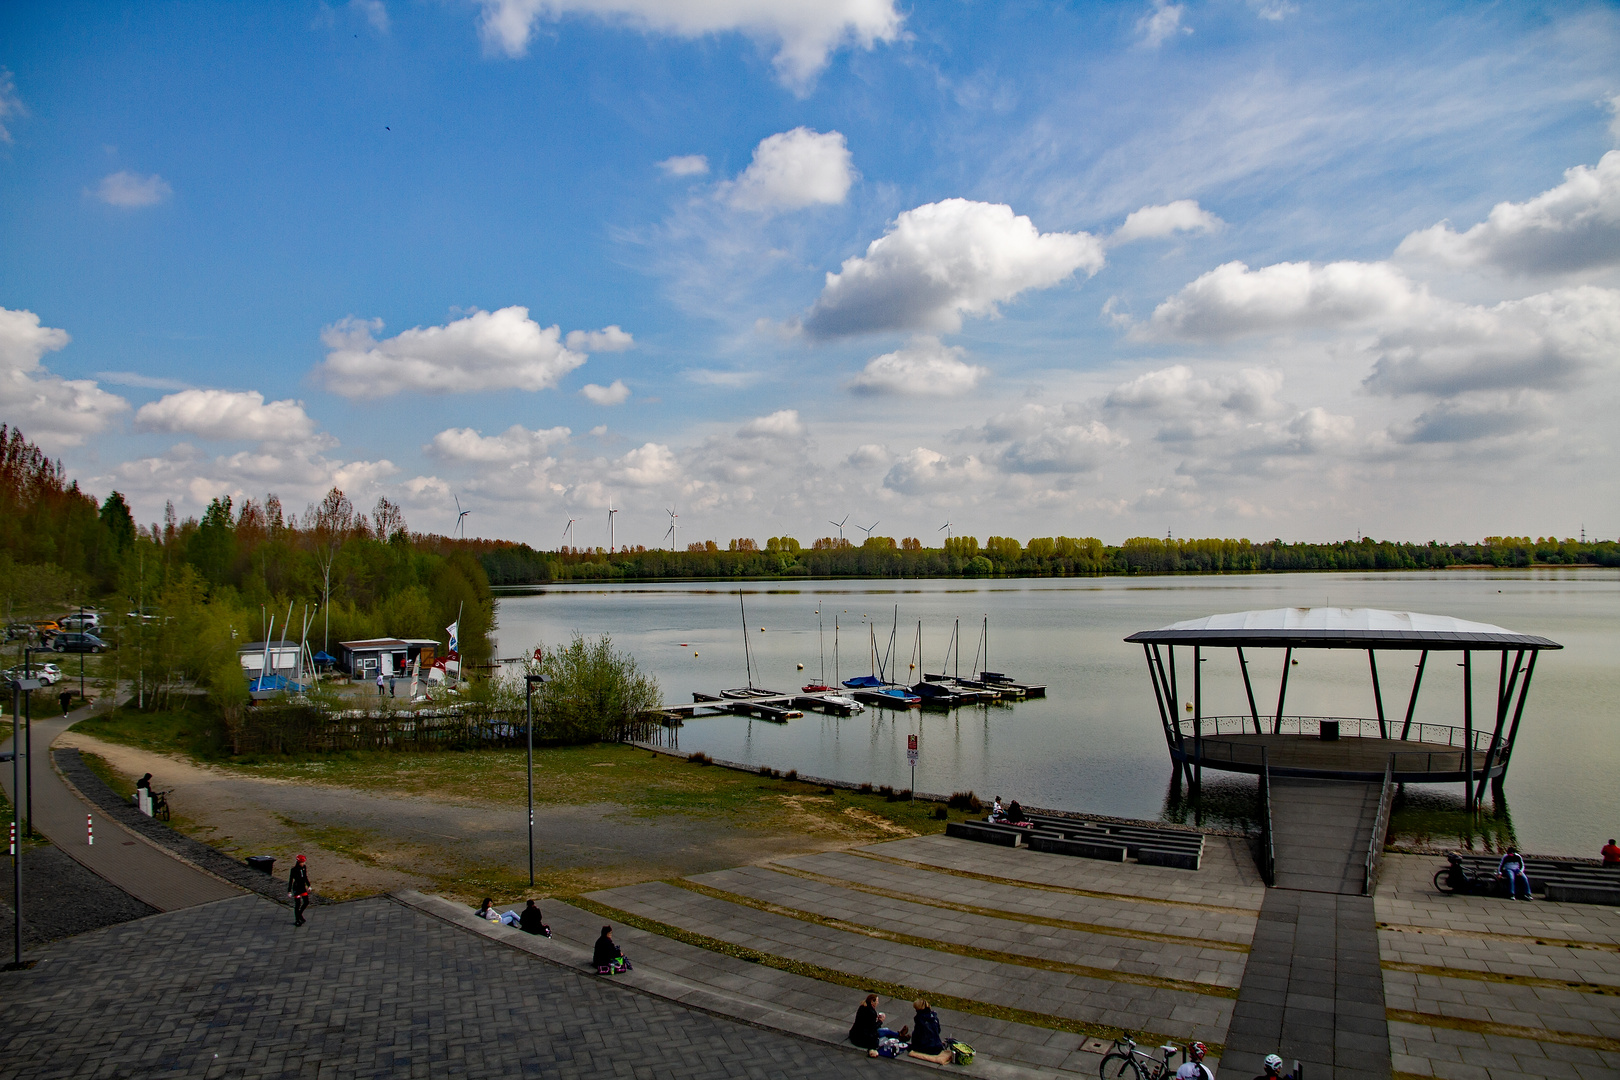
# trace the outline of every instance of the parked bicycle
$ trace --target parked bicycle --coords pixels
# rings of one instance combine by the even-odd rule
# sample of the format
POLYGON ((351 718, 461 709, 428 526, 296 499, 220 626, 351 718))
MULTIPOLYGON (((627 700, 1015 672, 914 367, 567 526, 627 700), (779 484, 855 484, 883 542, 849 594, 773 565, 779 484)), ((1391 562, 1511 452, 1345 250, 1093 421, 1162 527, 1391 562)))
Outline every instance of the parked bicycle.
POLYGON ((1477 873, 1469 869, 1457 852, 1447 852, 1448 866, 1437 871, 1433 880, 1435 888, 1443 894, 1482 895, 1492 895, 1500 893, 1500 882, 1492 875, 1477 873))
POLYGON ((1166 1080, 1174 1075, 1173 1060, 1176 1055, 1184 1053, 1181 1048, 1173 1044, 1163 1044, 1157 1048, 1162 1057, 1156 1057, 1138 1049, 1133 1037, 1127 1032, 1115 1040, 1112 1049, 1102 1060, 1099 1071, 1103 1080, 1166 1080))
POLYGON ((162 791, 151 791, 152 818, 170 821, 170 807, 166 797, 174 788, 162 791))

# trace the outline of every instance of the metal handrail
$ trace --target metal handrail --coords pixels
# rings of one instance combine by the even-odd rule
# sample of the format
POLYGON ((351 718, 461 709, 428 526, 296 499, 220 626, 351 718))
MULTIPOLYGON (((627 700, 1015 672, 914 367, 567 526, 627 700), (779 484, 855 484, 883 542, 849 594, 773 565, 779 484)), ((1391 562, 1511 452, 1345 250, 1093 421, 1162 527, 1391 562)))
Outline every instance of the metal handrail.
POLYGON ((1260 871, 1262 878, 1269 887, 1275 885, 1275 854, 1270 789, 1269 764, 1265 749, 1262 748, 1261 765, 1259 779, 1261 810, 1260 871))
MULTIPOLYGON (((1261 716, 1262 734, 1285 734, 1318 735, 1322 721, 1339 723, 1341 738, 1384 738, 1379 722, 1374 718, 1325 716, 1285 716, 1279 724, 1274 716, 1261 716)), ((1461 726, 1429 723, 1413 723, 1410 741, 1466 749, 1467 729, 1461 726)), ((1253 735, 1253 718, 1248 715, 1232 716, 1203 716, 1201 722, 1203 737, 1238 734, 1253 735)), ((1474 729, 1473 740, 1475 752, 1488 750, 1492 741, 1493 731, 1487 727, 1474 729)), ((1191 737, 1200 726, 1200 721, 1191 717, 1181 717, 1175 722, 1182 736, 1191 737)), ((1385 728, 1393 726, 1386 721, 1385 728)))
POLYGON ((1394 777, 1395 767, 1394 754, 1391 754, 1385 771, 1378 809, 1366 857, 1363 896, 1372 896, 1375 890, 1381 865, 1381 857, 1388 835, 1394 795, 1396 788, 1394 777))

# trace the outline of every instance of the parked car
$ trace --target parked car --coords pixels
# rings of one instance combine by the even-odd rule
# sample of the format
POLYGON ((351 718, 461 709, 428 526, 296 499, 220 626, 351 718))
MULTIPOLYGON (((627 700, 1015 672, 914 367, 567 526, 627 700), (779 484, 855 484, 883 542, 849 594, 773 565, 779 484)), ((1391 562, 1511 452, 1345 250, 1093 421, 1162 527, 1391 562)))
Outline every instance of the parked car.
POLYGON ((71 632, 59 634, 55 642, 55 649, 59 652, 100 653, 106 651, 108 644, 94 634, 71 632))
POLYGON ((57 620, 60 629, 65 631, 92 632, 98 629, 100 625, 98 613, 88 612, 81 613, 74 613, 57 620))
POLYGON ((33 666, 37 676, 53 685, 62 680, 62 672, 60 667, 53 663, 44 663, 33 666))

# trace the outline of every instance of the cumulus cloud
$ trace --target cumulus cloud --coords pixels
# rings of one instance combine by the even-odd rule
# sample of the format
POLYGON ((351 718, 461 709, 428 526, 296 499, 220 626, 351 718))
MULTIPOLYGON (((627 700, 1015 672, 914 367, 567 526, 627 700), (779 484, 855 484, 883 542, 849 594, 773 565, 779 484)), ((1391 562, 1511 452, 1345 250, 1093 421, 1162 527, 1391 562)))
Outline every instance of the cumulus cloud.
POLYGON ((423 448, 425 452, 444 460, 463 463, 491 463, 506 464, 523 463, 545 458, 552 448, 566 442, 572 430, 562 426, 545 429, 529 430, 520 425, 514 425, 500 435, 485 437, 472 428, 447 429, 440 432, 423 448))
POLYGON ((145 389, 172 391, 192 389, 193 385, 182 380, 147 375, 142 373, 125 371, 102 371, 94 374, 99 381, 110 384, 145 389))
POLYGON ((944 345, 935 337, 918 337, 901 349, 874 357, 868 361, 863 371, 846 385, 857 393, 914 396, 956 396, 972 390, 987 373, 987 369, 966 362, 964 349, 944 345))
POLYGON ((925 447, 918 447, 897 459, 883 478, 883 487, 904 495, 930 495, 959 491, 992 478, 994 472, 975 455, 952 457, 925 447))
POLYGON ((139 513, 156 510, 169 498, 199 508, 218 496, 262 497, 266 491, 276 491, 290 511, 300 502, 314 502, 333 486, 343 489, 357 505, 364 505, 383 492, 381 485, 400 470, 389 460, 333 460, 313 451, 309 445, 288 444, 208 458, 188 443, 178 443, 161 455, 127 461, 116 466, 106 481, 131 497, 139 513))
POLYGON ((801 419, 797 410, 785 409, 750 420, 738 429, 738 436, 743 438, 790 439, 801 438, 807 433, 807 429, 801 419))
POLYGON ((616 379, 610 385, 605 387, 595 384, 585 384, 580 391, 581 395, 594 404, 601 406, 611 406, 621 404, 630 397, 631 391, 622 380, 616 379))
POLYGON ((1225 225, 1221 219, 1200 207, 1195 200, 1178 200, 1165 205, 1145 206, 1131 213, 1109 239, 1110 246, 1126 243, 1136 240, 1167 237, 1178 232, 1207 233, 1216 231, 1225 225))
POLYGON ((665 485, 675 482, 679 477, 679 466, 673 451, 665 445, 648 442, 624 455, 616 462, 611 474, 614 480, 639 487, 651 487, 665 485))
POLYGON ((1405 443, 1465 443, 1514 435, 1530 429, 1550 426, 1552 413, 1545 395, 1531 392, 1471 395, 1460 399, 1437 402, 1408 423, 1396 425, 1391 433, 1397 441, 1405 443))
POLYGON ((1298 11, 1298 6, 1290 0, 1248 0, 1250 6, 1258 17, 1264 20, 1278 22, 1298 11))
POLYGON ((172 187, 159 175, 140 176, 124 169, 104 177, 94 195, 106 204, 122 208, 139 208, 155 205, 172 195, 172 187))
POLYGON ((539 390, 555 385, 560 377, 584 363, 587 357, 562 345, 558 326, 543 328, 528 317, 527 307, 512 306, 491 312, 478 311, 442 326, 418 327, 379 342, 373 337, 382 327, 382 321, 347 318, 324 329, 321 338, 330 350, 318 372, 332 391, 353 398, 373 398, 410 390, 437 392, 479 392, 504 389, 539 390))
POLYGON ((1117 449, 1127 445, 1129 440, 1097 420, 1087 416, 1085 407, 1075 402, 1056 405, 1031 404, 991 417, 977 433, 987 442, 1002 445, 992 458, 1005 471, 1021 473, 1076 473, 1094 471, 1117 449))
POLYGON ((1564 273, 1620 264, 1620 150, 1607 152, 1595 167, 1577 166, 1566 171, 1564 183, 1522 203, 1504 202, 1495 205, 1487 219, 1459 234, 1445 221, 1406 237, 1396 251, 1397 256, 1465 267, 1485 266, 1516 274, 1564 273))
POLYGON ((890 455, 887 448, 879 444, 862 444, 849 454, 845 460, 846 464, 859 468, 865 468, 887 464, 890 455))
POLYGON ((686 370, 683 374, 690 381, 699 385, 730 389, 741 389, 752 385, 760 380, 763 376, 761 372, 748 370, 722 370, 698 368, 686 370))
POLYGON ((135 428, 145 431, 188 434, 211 440, 247 440, 261 442, 288 442, 311 438, 316 432, 315 422, 304 412, 303 403, 292 399, 268 402, 258 391, 235 392, 211 389, 187 389, 143 405, 134 416, 135 428))
POLYGON ((1196 377, 1189 366, 1178 364, 1145 373, 1115 387, 1104 399, 1104 406, 1109 409, 1126 410, 1162 417, 1193 411, 1204 412, 1215 407, 1226 409, 1245 417, 1261 417, 1275 414, 1281 407, 1277 399, 1283 380, 1282 373, 1272 370, 1247 368, 1215 380, 1196 377))
POLYGON ((705 176, 709 171, 709 163, 705 155, 680 155, 664 159, 656 164, 667 175, 673 177, 705 176))
POLYGON ((10 144, 13 140, 8 124, 13 120, 27 115, 27 111, 17 93, 13 76, 9 69, 0 67, 0 143, 10 144))
POLYGON ((803 329, 813 338, 829 338, 880 331, 911 330, 936 333, 959 331, 964 315, 994 315, 1000 305, 1027 290, 1053 287, 1080 270, 1092 275, 1104 264, 1103 244, 1088 233, 1040 233, 1028 217, 1015 215, 1009 206, 955 198, 902 212, 884 236, 872 242, 864 255, 846 259, 838 273, 828 273, 822 294, 803 321, 803 329))
POLYGON ((1189 339, 1221 339, 1256 333, 1322 329, 1412 312, 1427 305, 1427 293, 1389 264, 1346 261, 1319 265, 1311 263, 1279 263, 1252 271, 1244 262, 1228 262, 1201 276, 1156 307, 1149 323, 1134 330, 1136 336, 1189 339))
POLYGON ((600 330, 588 331, 575 330, 568 333, 565 340, 567 348, 576 352, 613 352, 624 351, 634 347, 634 340, 631 334, 622 330, 618 325, 610 325, 600 330))
POLYGON ((898 39, 903 19, 891 0, 716 0, 697 4, 686 0, 481 0, 480 32, 487 50, 517 57, 526 54, 535 23, 542 18, 559 19, 567 15, 591 16, 643 30, 690 38, 716 33, 739 32, 777 47, 773 63, 783 84, 800 93, 807 91, 834 51, 847 45, 868 49, 898 39))
POLYGON ((67 380, 50 373, 40 364, 44 354, 64 348, 71 339, 65 330, 43 326, 38 315, 31 311, 0 308, 0 416, 38 443, 48 448, 82 445, 86 437, 104 429, 116 415, 128 409, 125 399, 100 389, 94 380, 67 380))
POLYGON ((1140 42, 1150 48, 1156 48, 1178 34, 1192 34, 1191 28, 1182 25, 1181 20, 1185 13, 1185 5, 1170 3, 1166 0, 1154 0, 1152 9, 1138 20, 1136 27, 1140 42))
POLYGON ((1382 333, 1376 346, 1377 359, 1365 383, 1369 390, 1390 395, 1415 394, 1451 395, 1473 390, 1566 387, 1602 369, 1612 374, 1620 362, 1620 291, 1588 285, 1534 295, 1489 307, 1449 303, 1436 305, 1424 318, 1382 333))
POLYGON ((722 195, 731 205, 740 209, 763 212, 798 209, 817 204, 838 204, 844 201, 855 175, 845 137, 839 132, 818 133, 803 126, 764 138, 754 150, 751 165, 734 181, 721 187, 722 195))

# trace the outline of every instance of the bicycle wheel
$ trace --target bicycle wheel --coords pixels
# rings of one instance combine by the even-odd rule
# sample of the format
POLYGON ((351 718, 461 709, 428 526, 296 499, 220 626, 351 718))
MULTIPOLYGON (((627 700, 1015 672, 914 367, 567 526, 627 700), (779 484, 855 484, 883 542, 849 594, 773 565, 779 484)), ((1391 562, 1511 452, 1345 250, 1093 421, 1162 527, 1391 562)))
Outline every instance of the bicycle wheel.
POLYGON ((1434 879, 1435 888, 1440 892, 1444 894, 1450 894, 1454 891, 1450 878, 1450 868, 1445 868, 1436 872, 1434 879))
POLYGON ((1111 1053, 1104 1057, 1099 1068, 1100 1076, 1105 1080, 1143 1080, 1140 1066, 1131 1056, 1119 1053, 1111 1053))

